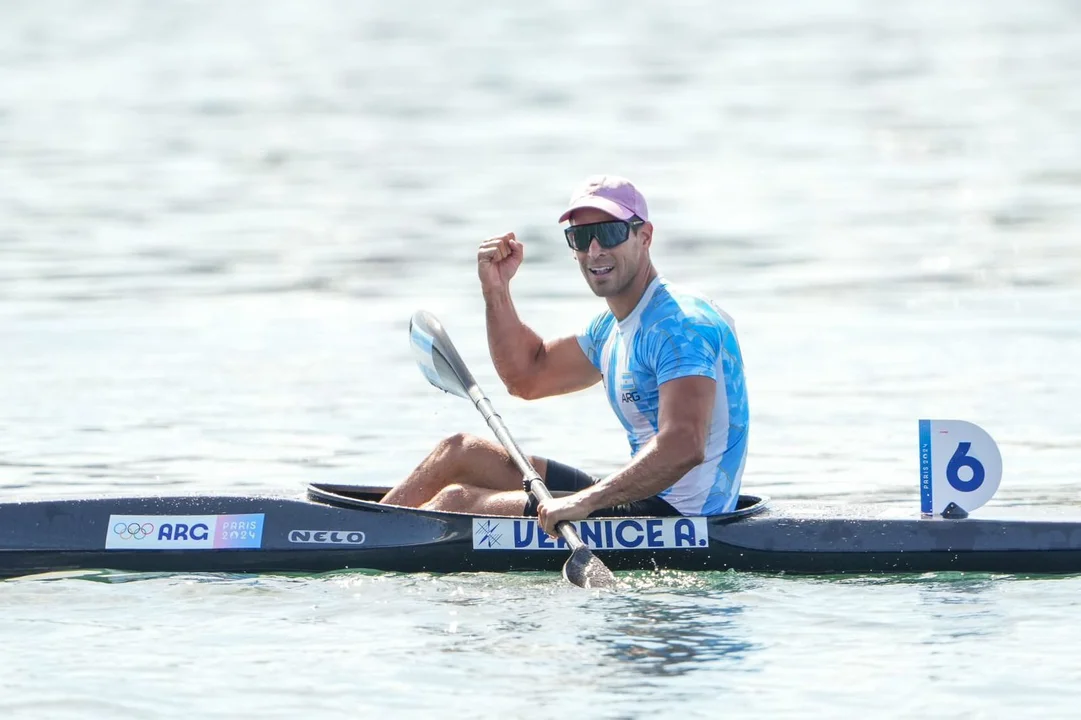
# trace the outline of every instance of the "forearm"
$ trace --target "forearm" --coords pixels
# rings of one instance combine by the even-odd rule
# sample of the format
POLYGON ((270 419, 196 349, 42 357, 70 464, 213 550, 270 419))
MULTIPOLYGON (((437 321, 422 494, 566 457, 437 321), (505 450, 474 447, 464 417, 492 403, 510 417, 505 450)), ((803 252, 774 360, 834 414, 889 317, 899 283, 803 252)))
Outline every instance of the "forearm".
POLYGON ((488 344, 491 356, 498 375, 511 393, 535 370, 535 366, 543 352, 544 347, 542 338, 520 320, 507 287, 496 290, 484 290, 488 344))
POLYGON ((692 469, 703 461, 700 449, 676 436, 663 437, 658 435, 639 451, 633 460, 622 469, 579 493, 592 511, 644 499, 656 495, 670 487, 692 469))

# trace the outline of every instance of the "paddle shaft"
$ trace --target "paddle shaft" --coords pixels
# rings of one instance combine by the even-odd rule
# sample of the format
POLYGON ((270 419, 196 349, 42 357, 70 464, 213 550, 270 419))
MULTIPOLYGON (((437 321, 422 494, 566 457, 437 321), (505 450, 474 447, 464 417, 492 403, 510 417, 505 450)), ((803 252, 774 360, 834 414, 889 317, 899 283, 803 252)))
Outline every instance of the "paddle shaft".
MULTIPOLYGON (((469 396, 488 424, 526 479, 525 487, 539 502, 551 498, 552 496, 540 476, 522 452, 500 416, 495 411, 491 403, 474 381, 468 389, 469 396)), ((584 545, 573 525, 566 521, 561 521, 555 527, 571 549, 575 550, 584 545)))

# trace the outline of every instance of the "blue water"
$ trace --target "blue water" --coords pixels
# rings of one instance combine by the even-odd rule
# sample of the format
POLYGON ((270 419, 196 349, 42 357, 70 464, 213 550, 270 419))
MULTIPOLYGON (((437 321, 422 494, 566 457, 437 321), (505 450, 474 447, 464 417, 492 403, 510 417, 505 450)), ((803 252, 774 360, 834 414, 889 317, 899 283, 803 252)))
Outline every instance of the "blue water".
MULTIPOLYGON (((753 426, 745 489, 773 496, 918 508, 917 419, 961 417, 986 427, 1001 447, 1005 474, 994 506, 1076 507, 1081 451, 1081 134, 1081 14, 1071 2, 847 3, 604 5, 597 3, 152 3, 14 2, 0 6, 0 492, 6 498, 160 492, 300 494, 309 481, 389 483, 405 475, 442 435, 488 430, 468 404, 433 391, 413 364, 405 328, 414 309, 435 311, 524 448, 602 473, 626 460, 625 437, 598 390, 530 403, 506 397, 488 361, 474 254, 480 240, 512 229, 526 242, 526 261, 513 287, 520 315, 543 336, 576 331, 599 307, 566 251, 555 220, 577 180, 605 170, 632 176, 648 196, 656 229, 655 262, 668 277, 707 292, 736 318, 747 366, 753 426)), ((109 575, 0 583, 0 712, 6 717, 355 717, 384 712, 420 716, 692 716, 1072 717, 1079 698, 1077 580, 971 576, 806 579, 736 574, 633 574, 615 597, 574 590, 554 575, 428 577, 351 573, 312 578, 109 575)))

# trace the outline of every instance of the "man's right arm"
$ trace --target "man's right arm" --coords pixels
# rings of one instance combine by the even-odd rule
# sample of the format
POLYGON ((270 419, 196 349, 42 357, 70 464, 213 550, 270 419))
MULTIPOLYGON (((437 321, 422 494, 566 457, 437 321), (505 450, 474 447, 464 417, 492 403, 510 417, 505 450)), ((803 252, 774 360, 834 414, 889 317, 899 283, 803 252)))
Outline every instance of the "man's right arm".
POLYGON ((498 374, 511 394, 524 399, 535 399, 577 391, 591 386, 601 379, 601 374, 592 364, 573 335, 546 342, 535 332, 523 323, 518 316, 508 288, 485 289, 487 332, 490 352, 498 374))

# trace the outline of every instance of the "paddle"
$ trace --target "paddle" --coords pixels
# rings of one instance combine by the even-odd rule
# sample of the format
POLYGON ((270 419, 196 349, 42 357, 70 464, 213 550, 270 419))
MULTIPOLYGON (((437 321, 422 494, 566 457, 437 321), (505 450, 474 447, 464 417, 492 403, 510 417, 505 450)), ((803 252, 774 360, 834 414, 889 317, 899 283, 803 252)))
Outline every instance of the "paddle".
MULTIPOLYGON (((440 323, 432 314, 422 310, 414 314, 410 323, 410 339, 419 367, 431 384, 444 391, 472 401, 523 474, 526 488, 538 501, 549 499, 551 495, 539 475, 522 452, 501 418, 475 380, 440 323)), ((575 527, 568 522, 564 521, 557 524, 557 529, 572 551, 563 568, 563 577, 580 588, 615 588, 615 577, 581 540, 575 527)))

